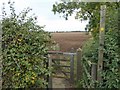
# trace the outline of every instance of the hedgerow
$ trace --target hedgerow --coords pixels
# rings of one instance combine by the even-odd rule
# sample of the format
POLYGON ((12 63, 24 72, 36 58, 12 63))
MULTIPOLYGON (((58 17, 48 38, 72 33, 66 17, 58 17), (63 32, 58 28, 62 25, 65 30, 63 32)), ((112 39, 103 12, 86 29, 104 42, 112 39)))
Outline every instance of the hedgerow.
POLYGON ((18 14, 15 13, 14 2, 8 2, 9 7, 10 9, 10 13, 6 13, 5 9, 5 5, 3 5, 3 9, 2 16, 3 16, 2 21, 2 28, 3 32, 2 39, 2 45, 3 59, 2 63, 3 67, 2 72, 3 88, 26 88, 37 87, 42 88, 46 87, 48 83, 45 78, 50 74, 50 71, 48 67, 47 69, 47 60, 48 60, 46 55, 47 55, 48 46, 50 42, 50 34, 44 31, 42 26, 37 25, 37 18, 34 16, 28 16, 31 9, 29 8, 27 8, 18 14))
POLYGON ((83 48, 83 55, 82 59, 83 67, 83 78, 82 80, 78 82, 78 87, 91 88, 120 88, 120 57, 119 50, 120 52, 119 43, 119 30, 120 30, 118 25, 119 21, 120 20, 118 16, 119 14, 118 9, 115 8, 114 10, 110 9, 107 11, 105 27, 105 31, 106 29, 105 36, 104 53, 103 70, 101 73, 102 79, 102 81, 93 80, 91 76, 91 68, 92 64, 96 64, 97 66, 98 58, 99 41, 98 35, 86 43, 83 48), (113 14, 114 11, 114 16, 113 14))

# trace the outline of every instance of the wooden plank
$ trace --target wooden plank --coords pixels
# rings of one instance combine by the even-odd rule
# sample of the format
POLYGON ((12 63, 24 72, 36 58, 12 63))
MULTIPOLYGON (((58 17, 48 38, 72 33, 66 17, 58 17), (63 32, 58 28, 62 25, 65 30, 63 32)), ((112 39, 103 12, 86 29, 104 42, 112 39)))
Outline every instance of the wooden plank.
MULTIPOLYGON (((60 70, 63 72, 67 74, 70 74, 70 71, 66 71, 60 70)), ((56 72, 54 70, 52 73, 56 74, 56 72)))
POLYGON ((52 66, 64 67, 69 68, 72 66, 63 65, 59 65, 53 64, 52 66))
POLYGON ((52 59, 52 61, 68 61, 70 60, 64 59, 52 59))
POLYGON ((78 49, 77 50, 77 81, 81 80, 82 78, 83 73, 82 68, 83 70, 82 64, 81 60, 82 62, 81 57, 82 59, 82 49, 80 48, 78 49))
POLYGON ((69 67, 71 66, 63 65, 59 64, 54 61, 53 60, 54 65, 53 63, 52 66, 61 67, 71 68, 69 67))
MULTIPOLYGON (((68 77, 68 73, 71 73, 69 72, 64 71, 60 69, 58 70, 60 74, 60 72, 63 74, 67 77, 68 77)), ((54 72, 55 74, 56 76, 56 72, 54 72)))
POLYGON ((63 54, 63 52, 59 51, 48 51, 48 54, 63 54))
POLYGON ((72 53, 71 51, 71 53, 67 52, 55 51, 48 51, 48 54, 58 54, 71 55, 76 55, 76 53, 72 53))
POLYGON ((62 54, 67 55, 76 55, 76 53, 72 53, 71 51, 71 53, 65 52, 62 54))
POLYGON ((61 72, 60 76, 59 74, 54 74, 53 76, 62 77, 67 78, 65 77, 70 78, 68 74, 65 72, 61 70, 59 70, 59 73, 61 72))
POLYGON ((100 81, 102 80, 101 74, 103 67, 103 58, 104 50, 103 52, 104 48, 104 44, 105 32, 105 19, 106 9, 106 5, 102 5, 101 7, 100 16, 100 24, 99 37, 99 47, 98 60, 97 73, 97 80, 100 81))

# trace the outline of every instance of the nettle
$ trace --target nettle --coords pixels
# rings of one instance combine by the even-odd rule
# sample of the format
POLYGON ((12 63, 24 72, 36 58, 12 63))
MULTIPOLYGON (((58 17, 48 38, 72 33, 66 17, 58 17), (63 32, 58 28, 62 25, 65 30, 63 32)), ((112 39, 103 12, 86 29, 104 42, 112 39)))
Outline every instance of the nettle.
POLYGON ((22 88, 27 87, 25 88, 36 87, 42 87, 40 88, 46 87, 48 82, 44 79, 50 74, 50 70, 47 67, 45 63, 47 62, 47 56, 46 58, 49 42, 50 44, 50 35, 43 30, 43 27, 40 26, 36 24, 36 20, 37 18, 33 16, 29 16, 28 18, 28 13, 32 10, 29 8, 27 8, 17 15, 15 12, 14 5, 13 7, 14 3, 8 2, 10 9, 10 15, 6 13, 5 9, 5 5, 3 5, 3 9, 2 16, 3 16, 2 21, 2 31, 3 29, 2 42, 3 60, 2 62, 3 66, 2 73, 3 71, 3 88, 22 88))

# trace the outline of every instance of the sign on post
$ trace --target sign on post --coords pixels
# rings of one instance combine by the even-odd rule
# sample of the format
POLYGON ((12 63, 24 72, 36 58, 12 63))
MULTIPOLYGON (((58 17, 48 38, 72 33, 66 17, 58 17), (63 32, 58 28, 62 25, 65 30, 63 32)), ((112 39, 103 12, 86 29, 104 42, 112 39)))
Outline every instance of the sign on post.
POLYGON ((101 75, 101 74, 103 67, 103 59, 104 49, 104 45, 105 31, 105 19, 106 9, 106 5, 102 5, 101 7, 100 16, 100 24, 99 37, 99 47, 98 60, 97 73, 97 80, 100 81, 102 80, 101 75))

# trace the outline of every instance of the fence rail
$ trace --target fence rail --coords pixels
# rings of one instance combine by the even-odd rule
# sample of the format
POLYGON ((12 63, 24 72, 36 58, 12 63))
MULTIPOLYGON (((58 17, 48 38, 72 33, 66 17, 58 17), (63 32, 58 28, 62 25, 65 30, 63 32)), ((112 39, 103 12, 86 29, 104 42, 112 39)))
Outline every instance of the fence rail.
POLYGON ((76 55, 76 53, 68 52, 55 51, 48 51, 48 54, 57 54, 70 55, 76 55))

